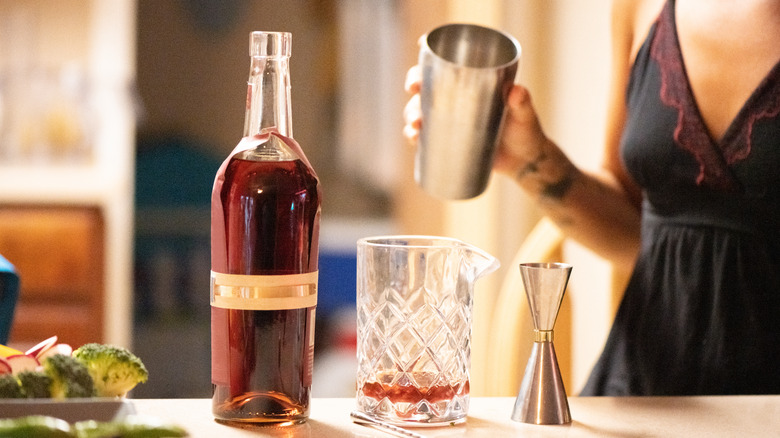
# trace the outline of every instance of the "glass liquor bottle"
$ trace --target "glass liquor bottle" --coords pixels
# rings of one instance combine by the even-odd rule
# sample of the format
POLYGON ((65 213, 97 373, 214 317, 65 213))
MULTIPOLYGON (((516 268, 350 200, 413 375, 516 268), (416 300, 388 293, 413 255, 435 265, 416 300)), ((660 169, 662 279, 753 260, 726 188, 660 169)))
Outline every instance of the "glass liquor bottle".
POLYGON ((318 178, 297 142, 292 137, 289 65, 291 34, 283 32, 252 32, 250 36, 250 67, 243 138, 221 166, 215 179, 211 204, 211 349, 213 400, 213 415, 220 422, 293 424, 305 421, 308 416, 313 362, 314 322, 317 294, 318 266, 318 247, 321 193, 318 178))

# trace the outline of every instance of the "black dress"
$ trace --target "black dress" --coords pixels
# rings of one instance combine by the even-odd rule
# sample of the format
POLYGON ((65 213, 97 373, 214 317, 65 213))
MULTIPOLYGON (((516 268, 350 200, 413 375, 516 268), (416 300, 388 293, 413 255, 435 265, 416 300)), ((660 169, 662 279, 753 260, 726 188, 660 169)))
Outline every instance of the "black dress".
POLYGON ((627 96, 628 118, 621 146, 624 165, 643 189, 642 242, 639 257, 603 352, 581 395, 667 395, 780 393, 780 62, 774 66, 741 109, 722 139, 714 140, 705 128, 688 82, 675 27, 674 0, 669 0, 655 22, 632 68, 627 96))

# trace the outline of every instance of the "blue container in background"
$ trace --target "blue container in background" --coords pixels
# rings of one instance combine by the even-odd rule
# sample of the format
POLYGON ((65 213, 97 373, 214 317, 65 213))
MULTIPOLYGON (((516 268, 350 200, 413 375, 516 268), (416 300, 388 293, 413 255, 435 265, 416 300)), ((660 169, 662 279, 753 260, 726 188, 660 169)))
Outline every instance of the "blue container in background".
POLYGON ((10 262, 0 255, 0 344, 7 344, 10 332, 19 291, 19 277, 14 267, 10 262))

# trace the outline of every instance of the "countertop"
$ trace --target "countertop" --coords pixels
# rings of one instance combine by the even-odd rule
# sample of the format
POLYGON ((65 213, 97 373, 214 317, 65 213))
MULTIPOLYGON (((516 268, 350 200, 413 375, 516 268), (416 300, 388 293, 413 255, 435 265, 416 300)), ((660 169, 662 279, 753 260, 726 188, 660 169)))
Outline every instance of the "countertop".
MULTIPOLYGON (((573 422, 567 425, 534 425, 515 422, 510 419, 514 398, 472 398, 466 422, 458 425, 429 428, 415 428, 414 431, 426 437, 631 437, 780 437, 780 395, 766 396, 634 397, 569 397, 569 403, 573 422)), ((195 438, 270 437, 370 437, 385 438, 391 435, 373 428, 354 424, 349 415, 356 405, 353 398, 324 398, 312 400, 310 418, 305 424, 283 427, 258 426, 245 429, 218 424, 213 419, 210 399, 134 399, 132 402, 138 414, 154 416, 182 426, 195 438)))

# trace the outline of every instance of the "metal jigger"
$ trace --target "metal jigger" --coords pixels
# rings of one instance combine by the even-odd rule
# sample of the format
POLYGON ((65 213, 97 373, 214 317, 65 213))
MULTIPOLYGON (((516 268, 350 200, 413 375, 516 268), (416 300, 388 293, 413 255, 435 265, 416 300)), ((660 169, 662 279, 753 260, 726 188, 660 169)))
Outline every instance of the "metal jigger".
POLYGON ((572 422, 567 398, 553 344, 553 329, 570 275, 573 266, 560 263, 522 263, 520 269, 533 319, 535 340, 524 374, 511 419, 515 421, 534 424, 566 424, 572 422))

